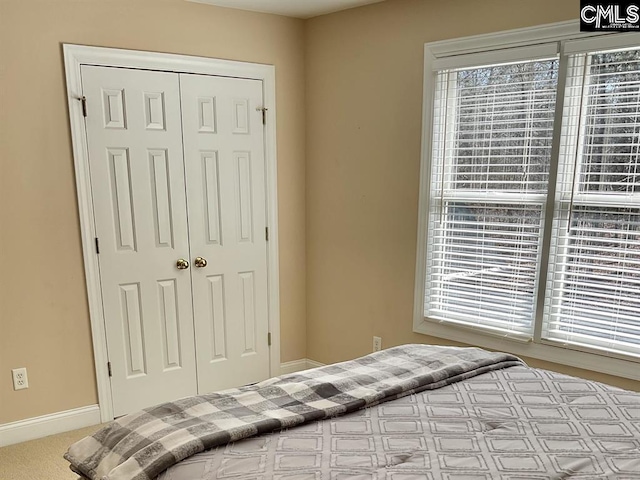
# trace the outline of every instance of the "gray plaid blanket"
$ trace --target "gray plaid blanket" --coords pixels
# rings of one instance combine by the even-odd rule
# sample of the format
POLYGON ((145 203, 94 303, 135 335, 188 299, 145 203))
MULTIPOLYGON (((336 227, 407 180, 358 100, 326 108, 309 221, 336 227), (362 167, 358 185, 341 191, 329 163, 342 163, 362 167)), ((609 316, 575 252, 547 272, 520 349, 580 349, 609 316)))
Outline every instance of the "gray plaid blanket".
POLYGON ((64 456, 70 463, 73 471, 92 480, 152 480, 169 467, 195 454, 217 446, 252 436, 346 413, 421 391, 437 388, 490 371, 523 364, 518 358, 508 354, 488 352, 477 348, 463 348, 420 345, 405 345, 374 353, 354 360, 275 378, 250 386, 182 399, 147 409, 118 419, 96 433, 72 445, 64 456))

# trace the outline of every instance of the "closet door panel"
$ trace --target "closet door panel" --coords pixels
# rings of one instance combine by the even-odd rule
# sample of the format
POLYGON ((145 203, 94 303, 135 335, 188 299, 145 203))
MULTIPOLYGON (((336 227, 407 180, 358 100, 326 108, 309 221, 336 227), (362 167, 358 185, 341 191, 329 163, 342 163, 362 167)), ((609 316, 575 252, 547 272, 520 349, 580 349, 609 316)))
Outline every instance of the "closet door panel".
POLYGON ((196 393, 196 381, 191 279, 188 270, 178 270, 176 261, 181 258, 190 259, 182 139, 179 74, 90 66, 82 66, 83 92, 87 100, 87 131, 96 234, 99 244, 99 260, 108 351, 112 374, 111 378, 114 413, 118 416, 143 408, 196 393))
POLYGON ((200 393, 247 384, 269 378, 269 363, 267 290, 266 200, 265 193, 264 132, 262 121, 262 82, 255 80, 180 74, 191 253, 194 266, 192 271, 194 312, 198 373, 198 388, 200 393), (196 266, 196 256, 206 259, 206 266, 196 266))

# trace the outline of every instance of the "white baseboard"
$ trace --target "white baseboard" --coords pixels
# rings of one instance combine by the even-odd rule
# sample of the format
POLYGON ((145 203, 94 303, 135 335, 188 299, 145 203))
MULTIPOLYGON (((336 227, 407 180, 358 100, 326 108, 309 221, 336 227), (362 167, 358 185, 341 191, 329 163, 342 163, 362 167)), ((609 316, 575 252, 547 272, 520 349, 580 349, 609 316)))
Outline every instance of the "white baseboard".
POLYGON ((308 369, 313 368, 321 367, 327 365, 310 359, 306 359, 307 367, 308 369))
POLYGON ((52 435, 94 425, 101 423, 100 410, 98 404, 89 406, 46 415, 13 422, 0 425, 0 447, 6 446, 52 435))
POLYGON ((293 373, 307 369, 307 359, 300 359, 292 361, 288 362, 285 362, 280 365, 280 373, 281 375, 293 373))
MULTIPOLYGON (((6 446, 90 426, 101 423, 100 410, 98 404, 42 416, 4 424, 0 424, 0 447, 6 446)), ((305 358, 298 360, 282 363, 280 369, 280 374, 287 374, 323 366, 324 364, 305 358)))
POLYGON ((324 366, 324 364, 305 358, 293 361, 282 363, 280 367, 280 374, 282 375, 292 373, 322 366, 324 366))

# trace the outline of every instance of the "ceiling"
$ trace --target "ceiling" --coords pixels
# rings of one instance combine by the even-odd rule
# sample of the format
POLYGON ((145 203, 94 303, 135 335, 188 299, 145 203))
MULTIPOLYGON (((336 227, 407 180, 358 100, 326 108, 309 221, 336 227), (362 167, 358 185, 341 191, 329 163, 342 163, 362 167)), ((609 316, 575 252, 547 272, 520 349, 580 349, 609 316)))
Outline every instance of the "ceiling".
POLYGON ((309 18, 338 11, 380 2, 385 0, 188 0, 191 1, 244 10, 268 13, 300 18, 309 18))

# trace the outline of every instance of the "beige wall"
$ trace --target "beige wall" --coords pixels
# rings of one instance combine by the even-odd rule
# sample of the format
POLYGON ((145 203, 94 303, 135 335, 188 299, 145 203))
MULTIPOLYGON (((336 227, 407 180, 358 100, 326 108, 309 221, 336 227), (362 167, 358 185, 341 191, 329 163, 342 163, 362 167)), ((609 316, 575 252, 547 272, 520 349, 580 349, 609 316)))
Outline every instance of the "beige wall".
POLYGON ((278 158, 282 352, 282 362, 302 358, 306 356, 305 307, 305 209, 303 20, 212 7, 180 0, 0 0, 0 216, 0 423, 95 404, 97 399, 80 238, 61 46, 62 42, 187 54, 271 64, 276 65, 277 85, 278 158), (30 389, 13 392, 10 368, 28 367, 30 389))
MULTIPOLYGON (((326 363, 370 352, 372 335, 382 336, 385 346, 409 342, 447 342, 411 333, 417 216, 421 115, 422 49, 425 42, 577 18, 578 0, 394 0, 306 21, 231 10, 175 0, 0 0, 0 297, 0 424, 6 422, 97 403, 83 270, 61 48, 61 42, 198 55, 273 64, 277 72, 282 362, 307 357, 326 363), (16 392, 12 389, 9 369, 22 366, 29 368, 30 389, 16 392)), ((639 389, 638 383, 533 361, 532 364, 639 389)))
MULTIPOLYGON (((423 48, 425 42, 577 19, 579 4, 577 0, 389 0, 382 3, 312 19, 306 24, 307 198, 307 356, 321 362, 334 362, 367 353, 371 350, 372 335, 382 336, 385 347, 408 342, 422 343, 443 341, 412 333, 412 322, 420 164, 423 48)), ((639 383, 532 361, 536 365, 593 378, 640 390, 639 383)))

